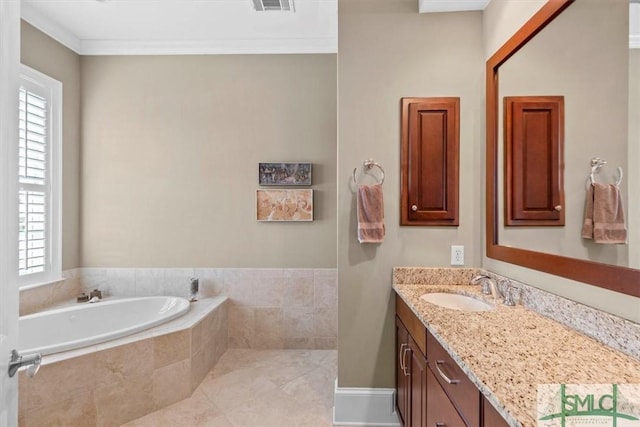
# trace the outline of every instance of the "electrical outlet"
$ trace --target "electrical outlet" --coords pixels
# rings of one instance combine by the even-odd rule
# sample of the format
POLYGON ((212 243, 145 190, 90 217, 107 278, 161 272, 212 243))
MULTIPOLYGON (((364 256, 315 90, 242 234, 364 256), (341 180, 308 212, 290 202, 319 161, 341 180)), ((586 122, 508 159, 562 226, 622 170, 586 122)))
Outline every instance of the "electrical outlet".
POLYGON ((451 248, 451 265, 454 266, 463 266, 464 264, 464 246, 462 245, 452 245, 451 248))

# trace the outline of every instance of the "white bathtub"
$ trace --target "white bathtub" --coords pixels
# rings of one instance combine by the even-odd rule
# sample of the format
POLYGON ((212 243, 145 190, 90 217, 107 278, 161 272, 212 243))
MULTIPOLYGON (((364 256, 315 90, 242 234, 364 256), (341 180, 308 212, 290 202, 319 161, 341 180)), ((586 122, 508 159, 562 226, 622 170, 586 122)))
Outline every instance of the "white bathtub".
POLYGON ((158 325, 181 316, 189 310, 189 303, 185 298, 163 296, 153 297, 118 299, 89 304, 85 303, 23 316, 19 320, 19 350, 24 354, 39 352, 45 355, 87 346, 111 340, 138 332, 158 325))

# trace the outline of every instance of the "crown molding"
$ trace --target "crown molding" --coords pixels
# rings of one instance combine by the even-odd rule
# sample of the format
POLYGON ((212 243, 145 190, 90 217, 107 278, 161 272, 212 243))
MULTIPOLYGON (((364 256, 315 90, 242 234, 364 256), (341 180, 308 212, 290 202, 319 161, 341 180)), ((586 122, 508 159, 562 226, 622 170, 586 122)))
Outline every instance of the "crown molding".
POLYGON ((140 40, 81 40, 80 55, 198 55, 229 54, 298 54, 337 53, 337 38, 319 38, 317 39, 254 39, 232 40, 210 40, 200 41, 196 40, 174 41, 140 40))
POLYGON ((28 2, 22 2, 21 7, 21 18, 41 31, 73 51, 81 55, 81 41, 77 36, 39 12, 38 10, 33 8, 28 2))
POLYGON ((419 0, 419 13, 450 12, 484 10, 490 0, 419 0))
POLYGON ((249 39, 203 40, 166 41, 152 40, 83 40, 40 13, 25 2, 22 8, 22 18, 29 23, 68 48, 81 55, 194 55, 217 54, 302 54, 325 53, 337 53, 337 37, 320 38, 276 39, 249 39))

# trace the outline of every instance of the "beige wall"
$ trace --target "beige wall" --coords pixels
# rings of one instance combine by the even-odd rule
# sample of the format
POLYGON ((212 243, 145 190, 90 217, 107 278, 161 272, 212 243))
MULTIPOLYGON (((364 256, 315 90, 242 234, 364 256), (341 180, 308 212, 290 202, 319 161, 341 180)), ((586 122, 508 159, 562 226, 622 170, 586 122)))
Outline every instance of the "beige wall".
MULTIPOLYGON (((638 322, 640 321, 640 299, 582 283, 569 280, 488 258, 483 256, 483 267, 501 274, 573 300, 620 316, 638 322)), ((483 14, 483 24, 486 41, 490 40, 498 47, 508 39, 530 16, 530 6, 525 2, 507 2, 493 0, 483 14), (491 24, 496 22, 497 17, 513 24, 507 28, 491 24), (524 7, 527 7, 527 13, 522 13, 524 7)), ((486 60, 493 53, 492 49, 485 49, 486 60)), ((483 231, 484 239, 486 239, 486 235, 483 231)))
POLYGON ((220 55, 216 56, 106 56, 82 58, 83 143, 82 162, 83 267, 237 267, 321 268, 336 266, 336 55, 220 55), (315 221, 308 223, 262 223, 256 221, 257 166, 260 161, 304 161, 313 163, 315 221))
POLYGON ((483 34, 484 52, 487 59, 493 55, 511 35, 513 35, 521 26, 525 22, 532 16, 545 4, 547 0, 491 0, 483 12, 483 34))
POLYGON ((63 83, 63 149, 62 153, 63 161, 62 184, 62 270, 80 267, 80 250, 80 153, 81 149, 80 138, 81 113, 80 104, 80 56, 46 35, 24 21, 21 21, 21 62, 63 83))
POLYGON ((339 326, 338 381, 340 387, 394 387, 394 294, 391 288, 391 275, 393 266, 448 266, 450 261, 450 244, 461 244, 466 247, 466 266, 480 266, 480 210, 482 166, 480 162, 482 122, 481 110, 483 87, 482 29, 480 12, 435 14, 418 14, 415 0, 341 0, 339 4, 338 105, 339 114, 338 221, 339 326), (460 168, 460 227, 400 227, 399 187, 400 141, 400 97, 457 96, 461 97, 460 168), (355 205, 350 173, 369 157, 381 163, 387 173, 384 185, 386 237, 382 244, 358 244, 356 237, 355 205))

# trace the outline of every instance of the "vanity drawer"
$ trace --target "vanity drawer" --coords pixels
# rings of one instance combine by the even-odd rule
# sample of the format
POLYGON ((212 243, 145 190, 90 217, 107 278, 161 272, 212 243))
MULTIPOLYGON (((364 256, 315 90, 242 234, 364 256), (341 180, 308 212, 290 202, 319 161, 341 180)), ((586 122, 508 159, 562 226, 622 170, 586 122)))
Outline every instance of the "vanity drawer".
POLYGON ((427 348, 429 349, 427 354, 428 364, 440 384, 460 414, 470 426, 480 426, 480 393, 476 387, 469 379, 447 352, 433 336, 427 332, 427 348))
POLYGON ((406 303, 402 300, 400 296, 396 294, 396 314, 402 322, 423 354, 426 354, 426 338, 427 332, 425 327, 415 314, 411 310, 406 303))

